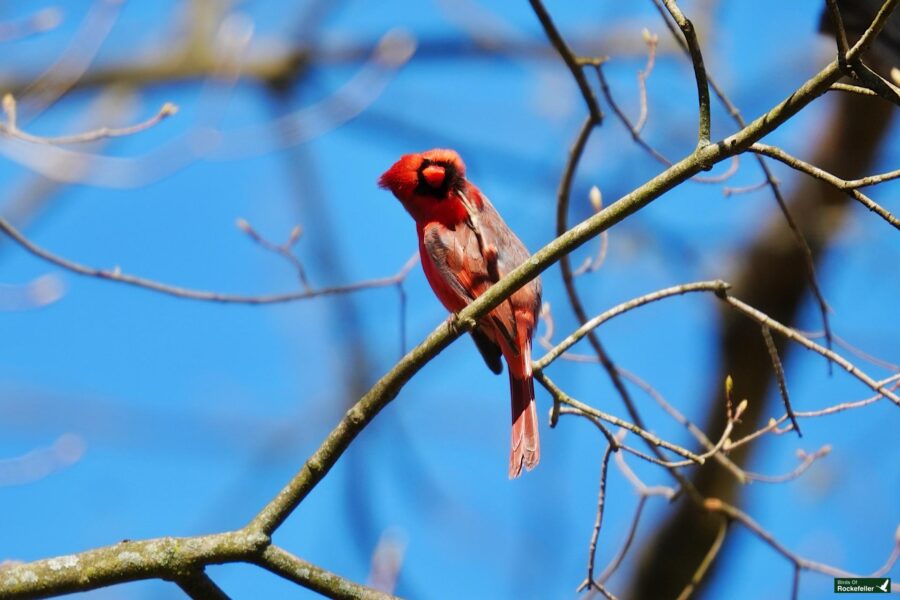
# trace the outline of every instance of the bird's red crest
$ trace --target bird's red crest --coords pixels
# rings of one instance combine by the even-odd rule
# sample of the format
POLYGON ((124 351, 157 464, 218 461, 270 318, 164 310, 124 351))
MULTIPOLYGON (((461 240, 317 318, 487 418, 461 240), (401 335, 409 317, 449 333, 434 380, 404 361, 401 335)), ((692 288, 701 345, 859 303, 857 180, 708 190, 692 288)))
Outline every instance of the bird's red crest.
POLYGON ((405 154, 379 177, 378 185, 383 188, 391 191, 400 198, 413 192, 418 183, 418 170, 422 161, 422 155, 418 154, 405 154))

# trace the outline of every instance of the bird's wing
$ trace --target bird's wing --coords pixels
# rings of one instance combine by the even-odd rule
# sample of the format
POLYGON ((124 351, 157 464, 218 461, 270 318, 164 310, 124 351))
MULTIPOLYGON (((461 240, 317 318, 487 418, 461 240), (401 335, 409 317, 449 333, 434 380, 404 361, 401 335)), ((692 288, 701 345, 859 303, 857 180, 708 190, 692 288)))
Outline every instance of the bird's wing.
MULTIPOLYGON (((474 231, 471 227, 465 224, 459 224, 453 230, 438 223, 431 223, 423 229, 422 245, 442 285, 433 287, 445 306, 465 306, 486 291, 494 281, 488 271, 488 263, 483 255, 474 231), (449 298, 443 296, 448 294, 453 296, 449 298)), ((516 348, 515 339, 516 331, 514 314, 509 302, 504 302, 492 311, 483 326, 488 339, 496 340, 495 332, 504 338, 512 349, 516 348)), ((486 356, 489 367, 494 368, 486 356)), ((486 243, 494 244, 493 240, 486 243)))
POLYGON ((431 223, 424 228, 422 235, 422 247, 429 261, 426 265, 426 275, 433 273, 438 276, 438 281, 430 281, 441 301, 450 309, 457 306, 464 307, 482 292, 474 284, 478 278, 478 273, 462 272, 465 263, 470 270, 474 265, 469 265, 465 255, 465 241, 460 241, 458 232, 462 227, 452 230, 438 223, 431 223))
MULTIPOLYGON (((530 255, 522 242, 506 224, 486 196, 476 189, 482 202, 480 223, 483 237, 487 243, 503 249, 497 256, 498 270, 501 277, 507 274, 529 259, 530 255)), ((538 304, 533 310, 540 312, 539 300, 541 295, 541 279, 537 278, 525 286, 533 291, 538 304)))
POLYGON ((479 329, 470 331, 471 336, 485 363, 493 373, 498 374, 503 372, 502 352, 499 346, 488 338, 486 334, 479 329))

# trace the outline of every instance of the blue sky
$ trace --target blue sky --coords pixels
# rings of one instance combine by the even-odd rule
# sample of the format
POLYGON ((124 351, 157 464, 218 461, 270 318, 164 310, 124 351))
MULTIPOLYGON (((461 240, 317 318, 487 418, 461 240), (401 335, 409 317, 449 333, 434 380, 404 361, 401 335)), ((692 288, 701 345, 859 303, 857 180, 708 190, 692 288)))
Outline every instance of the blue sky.
MULTIPOLYGON (((35 559, 129 539, 208 533, 242 526, 288 480, 348 407, 353 378, 372 384, 400 355, 398 293, 392 288, 273 306, 236 306, 194 302, 64 273, 1 241, 0 283, 21 284, 52 273, 66 286, 62 299, 41 309, 0 313, 0 457, 17 457, 72 433, 86 445, 76 464, 32 483, 0 486, 0 558, 35 559), (355 365, 347 346, 360 342, 367 365, 355 365), (358 327, 349 331, 342 301, 358 313, 358 327)), ((34 242, 72 260, 198 289, 250 294, 292 291, 298 283, 290 265, 252 243, 233 223, 243 217, 271 240, 285 239, 296 223, 305 228, 296 250, 315 286, 393 275, 416 249, 414 227, 398 203, 374 183, 401 153, 446 145, 461 151, 469 173, 531 250, 553 239, 556 184, 584 111, 576 88, 559 60, 413 56, 361 116, 291 149, 234 160, 202 159, 142 187, 120 189, 78 184, 63 186, 23 229, 34 242), (323 245, 340 268, 327 267, 315 251, 323 245)), ((461 339, 422 370, 353 445, 339 464, 276 534, 276 541, 296 554, 357 581, 366 581, 372 552, 382 535, 406 547, 397 594, 418 598, 568 598, 582 579, 595 508, 602 439, 589 422, 565 417, 554 431, 542 425, 542 465, 516 482, 507 481, 508 414, 506 377, 493 377, 469 342, 461 339)), ((776 474, 793 469, 796 451, 831 444, 834 452, 795 483, 749 486, 742 506, 789 548, 808 558, 866 573, 887 557, 900 516, 900 470, 890 435, 900 424, 896 408, 882 403, 844 415, 802 423, 805 434, 760 441, 751 469, 776 474)), ((590 313, 670 284, 727 276, 775 205, 766 191, 724 198, 721 186, 690 183, 672 192, 609 232, 609 256, 600 271, 578 280, 590 313)), ((712 14, 716 30, 703 32, 708 65, 749 118, 764 112, 829 60, 831 45, 815 33, 820 2, 719 3, 712 14)), ((694 295, 650 306, 604 325, 599 333, 619 364, 649 380, 684 413, 697 420, 717 366, 715 300, 694 295)), ((886 361, 897 363, 900 240, 889 226, 857 206, 819 272, 837 334, 886 361)), ((315 42, 331 47, 370 43, 400 26, 420 43, 466 38, 444 2, 353 2, 331 13, 315 42)), ((573 189, 571 221, 589 217, 588 189, 597 184, 608 203, 660 171, 612 118, 592 136, 573 189)), ((649 81, 648 140, 674 159, 693 148, 696 99, 689 63, 664 51, 649 81)), ((667 36, 657 16, 642 3, 546 3, 567 39, 626 39, 639 49, 641 28, 667 36)), ((740 531, 729 546, 712 597, 747 598, 787 594, 791 567, 756 539, 740 531)), ((167 100, 180 105, 180 114, 139 135, 111 142, 101 152, 118 157, 137 157, 174 140, 207 116, 198 85, 156 86, 136 97, 130 123, 152 114, 167 100)), ((178 3, 126 3, 96 61, 99 65, 158 52, 178 3)), ((829 378, 820 357, 794 351, 785 364, 795 407, 808 410, 869 395, 855 380, 839 372, 829 378)), ((59 31, 8 45, 21 59, 0 74, 33 73, 45 68, 69 41, 90 4, 68 1, 59 31)), ((251 566, 222 566, 209 572, 230 594, 239 597, 313 597, 251 566)), ((407 279, 406 348, 421 341, 446 316, 417 267, 407 279)), ((597 563, 606 564, 627 530, 637 495, 613 468, 597 563)), ((293 3, 254 1, 238 6, 255 23, 252 51, 291 42, 293 3)), ((611 386, 595 366, 556 363, 549 375, 582 401, 619 411, 611 386)), ((273 105, 262 89, 246 84, 227 96, 221 126, 228 131, 273 119, 273 105)), ((832 100, 820 99, 767 141, 809 158, 832 100)), ((488 31, 499 37, 544 44, 543 32, 525 2, 488 6, 499 19, 488 31)), ((47 135, 78 129, 96 96, 77 92, 28 126, 47 135)), ((316 67, 298 88, 295 109, 314 104, 354 77, 358 65, 316 67)), ((633 116, 637 109, 635 76, 645 57, 613 50, 607 72, 618 99, 633 116)), ((12 159, 0 161, 0 215, 35 176, 12 159)), ((166 582, 144 582, 91 593, 92 598, 178 598, 181 592, 166 582)), ((560 337, 575 325, 554 267, 542 277, 560 337)), ((896 121, 875 170, 897 169, 900 144, 896 121)), ((686 435, 643 399, 655 431, 686 444, 686 435)), ((832 588, 829 577, 805 575, 800 597, 823 597, 832 588)), ((752 160, 745 159, 729 186, 753 185, 761 178, 752 160)), ((639 534, 643 540, 670 508, 654 499, 639 534)), ((895 182, 872 191, 872 196, 897 213, 895 182)), ((664 472, 629 461, 649 483, 669 483, 664 472)), ((724 112, 714 111, 714 138, 733 131, 724 112)), ((813 304, 807 301, 798 326, 819 327, 813 304)), ((789 191, 797 176, 777 165, 773 167, 789 191)), ((634 563, 628 560, 611 588, 621 590, 634 563)), ((591 244, 575 254, 575 264, 597 248, 591 244)), ((537 391, 542 415, 549 407, 548 396, 537 391)), ((5 17, 28 9, 3 6, 5 17)))

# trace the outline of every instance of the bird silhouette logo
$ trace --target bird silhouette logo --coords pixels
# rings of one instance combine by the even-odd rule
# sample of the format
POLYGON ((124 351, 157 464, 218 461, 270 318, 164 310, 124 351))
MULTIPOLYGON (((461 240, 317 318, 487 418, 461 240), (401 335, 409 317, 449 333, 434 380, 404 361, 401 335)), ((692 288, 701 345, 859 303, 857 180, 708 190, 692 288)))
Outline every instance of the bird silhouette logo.
POLYGON ((889 587, 891 581, 889 577, 888 579, 886 579, 882 585, 876 587, 885 593, 888 593, 888 585, 889 587))

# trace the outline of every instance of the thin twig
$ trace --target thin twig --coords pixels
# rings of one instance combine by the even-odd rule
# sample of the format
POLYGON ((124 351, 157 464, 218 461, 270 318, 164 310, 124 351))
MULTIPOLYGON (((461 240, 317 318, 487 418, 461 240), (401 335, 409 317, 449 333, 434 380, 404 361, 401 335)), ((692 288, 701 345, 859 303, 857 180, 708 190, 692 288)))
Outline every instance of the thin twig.
MULTIPOLYGON (((894 372, 900 372, 900 364, 893 363, 880 358, 866 352, 850 343, 846 340, 838 336, 834 336, 834 341, 836 345, 846 350, 855 356, 875 366, 894 372)), ((800 331, 810 339, 814 339, 825 335, 821 332, 808 332, 800 331)))
MULTIPOLYGON (((593 257, 586 258, 584 263, 572 273, 574 277, 580 276, 587 272, 596 272, 603 264, 607 256, 609 244, 609 232, 605 231, 600 234, 597 254, 593 257)), ((592 186, 589 192, 589 201, 595 213, 600 212, 603 207, 602 195, 598 186, 592 186)))
POLYGON ((823 181, 848 194, 896 228, 900 230, 900 220, 890 212, 879 205, 862 193, 857 188, 900 178, 900 170, 849 181, 843 179, 790 155, 779 148, 755 142, 749 149, 753 152, 771 157, 797 170, 823 181))
POLYGON ((793 427, 799 437, 803 437, 795 416, 793 410, 788 393, 784 370, 776 346, 769 329, 766 325, 761 325, 761 331, 773 368, 781 397, 785 406, 785 410, 791 421, 793 427))
POLYGON ((564 61, 576 82, 587 106, 592 121, 596 124, 602 123, 603 115, 596 97, 588 83, 582 68, 578 63, 577 58, 559 32, 541 0, 529 0, 531 6, 551 43, 564 61))
POLYGON ((723 196, 728 197, 734 195, 744 194, 759 190, 769 186, 770 182, 766 179, 755 184, 751 184, 746 186, 734 187, 730 187, 726 186, 722 188, 723 196))
MULTIPOLYGON (((561 407, 557 411, 558 414, 570 414, 585 417, 595 425, 601 432, 606 439, 608 445, 618 449, 622 446, 608 428, 604 424, 602 420, 592 415, 583 413, 582 411, 573 408, 561 407)), ((557 405, 559 401, 554 400, 557 405)))
POLYGON ((849 75, 850 71, 847 61, 847 57, 849 53, 849 44, 847 34, 843 22, 837 0, 826 0, 827 7, 832 24, 835 30, 835 38, 837 46, 838 60, 842 70, 849 75))
POLYGON ((720 294, 727 290, 728 284, 720 280, 704 281, 674 286, 653 292, 625 302, 587 321, 570 335, 565 338, 533 364, 536 370, 543 370, 564 352, 604 322, 631 310, 665 298, 696 292, 709 292, 720 294))
POLYGON ((648 108, 647 87, 646 82, 653 70, 658 46, 658 35, 650 33, 646 28, 642 32, 642 36, 648 47, 647 61, 644 69, 638 72, 637 77, 639 92, 639 101, 640 109, 639 116, 634 128, 639 134, 646 123, 648 115, 648 108))
POLYGON ((888 390, 886 384, 877 382, 844 358, 833 351, 819 345, 792 329, 776 321, 767 315, 726 293, 719 296, 726 302, 747 316, 775 331, 787 338, 821 355, 841 367, 873 390, 884 395, 896 404, 900 405, 900 397, 888 390))
POLYGON ((699 114, 698 137, 698 147, 702 147, 710 143, 711 127, 709 85, 699 42, 693 24, 681 11, 674 0, 662 0, 666 8, 681 30, 683 34, 689 50, 698 92, 699 114))
MULTIPOLYGON (((711 512, 724 514, 729 520, 740 524, 750 531, 757 537, 790 562, 798 569, 816 572, 833 577, 859 577, 859 575, 815 561, 803 558, 788 549, 751 517, 739 509, 717 498, 707 498, 704 504, 705 509, 711 512)), ((896 545, 888 559, 888 564, 895 560, 898 553, 896 545)))
MULTIPOLYGON (((617 453, 614 458, 623 475, 627 478, 639 495, 648 497, 655 496, 659 496, 664 498, 668 501, 672 501, 678 496, 679 492, 676 488, 665 486, 648 486, 641 480, 627 464, 623 453, 617 453)), ((620 440, 624 439, 624 434, 627 430, 620 430, 620 434, 616 438, 620 440)))
MULTIPOLYGON (((769 166, 761 156, 755 156, 756 160, 761 170, 787 225, 804 256, 804 264, 808 283, 817 303, 826 335, 826 345, 831 348, 831 331, 828 313, 828 307, 818 281, 814 259, 810 246, 797 224, 782 193, 779 182, 774 176, 769 166)), ((747 128, 747 124, 738 109, 712 77, 707 74, 707 81, 719 100, 737 125, 743 130, 747 128)), ((694 55, 686 42, 679 34, 664 10, 660 0, 652 0, 672 36, 689 56, 694 55)), ((831 84, 839 80, 840 68, 836 61, 826 68, 833 72, 831 84)), ((884 27, 886 21, 876 18, 869 30, 876 33, 884 27)), ((871 43, 872 38, 858 42, 856 48, 865 49, 871 43)), ((792 103, 790 98, 780 105, 787 108, 792 103)), ((760 118, 753 122, 760 123, 760 118)))
MULTIPOLYGON (((557 190, 556 231, 559 236, 568 230, 567 217, 572 185, 577 167, 591 132, 597 123, 590 114, 583 124, 569 152, 569 156, 557 190)), ((601 343, 599 338, 593 331, 589 331, 587 337, 597 357, 613 384, 631 418, 639 428, 644 424, 612 360, 601 343)), ((569 254, 563 254, 559 261, 563 282, 569 302, 576 316, 582 324, 589 319, 577 291, 569 254)), ((558 414, 558 404, 554 403, 551 424, 555 424, 555 418, 558 414)), ((651 445, 651 449, 658 454, 659 450, 651 445)), ((659 452, 658 457, 662 461, 665 457, 659 452)), ((609 209, 604 209, 597 213, 598 216, 609 209)))
POLYGON ((156 115, 142 122, 129 126, 117 128, 103 127, 77 134, 58 136, 39 136, 28 133, 20 129, 17 124, 15 98, 10 94, 6 94, 2 101, 6 122, 0 122, 0 134, 36 144, 60 145, 93 142, 99 140, 133 135, 149 129, 167 118, 176 114, 178 110, 177 106, 167 102, 160 109, 156 115))
MULTIPOLYGON (((830 18, 834 27, 838 53, 838 64, 843 73, 849 76, 854 77, 866 85, 871 92, 900 106, 900 90, 865 64, 862 59, 861 52, 855 52, 849 48, 847 33, 844 26, 837 0, 826 0, 830 18)), ((876 22, 887 6, 886 2, 876 18, 876 22)), ((890 17, 890 12, 888 12, 884 19, 890 17)))
POLYGON ((631 524, 622 545, 616 554, 597 579, 597 583, 603 584, 613 575, 622 563, 627 555, 635 538, 642 514, 647 501, 650 496, 645 494, 640 494, 631 524))
POLYGON ((676 600, 686 600, 691 596, 705 576, 710 566, 717 556, 725 539, 728 529, 728 520, 723 518, 720 523, 715 537, 709 549, 701 562, 691 577, 690 581, 678 596, 676 600))
MULTIPOLYGON (((629 118, 613 97, 611 89, 606 79, 602 65, 594 65, 603 96, 618 119, 631 135, 634 142, 656 160, 662 164, 669 166, 673 164, 671 160, 647 142, 640 134, 640 130, 637 125, 633 124, 629 118)), ((720 183, 732 177, 738 170, 740 162, 736 154, 732 159, 729 168, 721 175, 707 176, 697 175, 693 177, 692 181, 703 183, 720 183)), ((642 114, 646 115, 646 107, 642 105, 642 114)))
POLYGON ((652 445, 666 449, 685 458, 694 463, 703 465, 704 459, 700 456, 686 449, 664 440, 640 427, 574 399, 562 390, 542 372, 537 372, 533 375, 544 388, 560 402, 577 410, 573 411, 560 412, 564 414, 583 414, 592 416, 634 433, 652 445))
POLYGON ((270 241, 257 232, 245 219, 239 218, 236 222, 238 228, 248 235, 252 240, 266 250, 274 253, 282 257, 292 265, 297 273, 300 282, 304 290, 308 292, 312 289, 310 285, 304 268, 298 257, 293 253, 292 248, 299 239, 302 234, 302 229, 298 224, 293 228, 287 240, 281 244, 276 244, 270 241))
POLYGON ((847 61, 853 61, 864 53, 886 25, 898 3, 898 0, 885 0, 882 4, 869 26, 862 35, 847 53, 847 61))
POLYGON ((607 476, 609 460, 613 452, 617 449, 617 445, 608 444, 601 460, 601 468, 596 517, 589 547, 587 573, 586 581, 577 589, 578 592, 598 586, 593 577, 597 546, 602 523, 606 494, 607 476))
MULTIPOLYGON (((795 411, 795 417, 799 419, 826 416, 849 410, 860 408, 873 404, 885 397, 881 392, 873 396, 860 400, 840 403, 823 409, 811 411, 795 411)), ((726 445, 725 451, 728 452, 737 447, 750 442, 770 432, 785 433, 793 427, 789 425, 781 431, 778 427, 789 420, 788 414, 784 414, 777 419, 770 419, 767 425, 750 434, 726 445)), ((893 391, 900 388, 900 373, 877 383, 884 385, 893 384, 888 388, 893 391)))
MULTIPOLYGON (((708 459, 719 455, 723 448, 728 444, 735 425, 739 422, 749 404, 744 399, 735 409, 731 406, 730 377, 726 382, 726 398, 728 419, 721 435, 717 443, 709 446, 706 452, 693 456, 689 456, 687 460, 679 461, 668 461, 647 455, 620 442, 624 438, 625 430, 637 431, 631 427, 623 427, 622 435, 612 438, 601 422, 602 416, 590 410, 584 410, 584 405, 580 405, 574 408, 559 408, 557 412, 561 414, 570 414, 586 417, 603 431, 609 442, 615 448, 633 454, 646 461, 670 470, 689 466, 693 464, 702 464, 708 459)), ((556 403, 562 402, 571 404, 558 389, 551 389, 548 385, 555 387, 548 379, 547 382, 541 382, 552 394, 556 403)), ((741 477, 743 483, 747 478, 741 477)))
POLYGON ((414 262, 408 261, 398 273, 389 277, 366 280, 342 286, 334 286, 279 294, 263 295, 242 295, 213 292, 180 287, 123 273, 118 268, 110 269, 100 269, 83 265, 61 257, 50 252, 30 241, 7 221, 0 217, 0 232, 4 233, 28 252, 47 262, 79 275, 116 282, 184 299, 234 304, 276 304, 338 294, 342 294, 395 285, 405 278, 414 262))
MULTIPOLYGON (((688 419, 663 397, 661 393, 635 374, 620 368, 621 375, 644 391, 654 400, 675 420, 689 431, 699 443, 709 451, 715 448, 715 445, 698 426, 688 419)), ((747 479, 744 471, 739 467, 724 454, 716 451, 712 457, 736 477, 741 484, 746 483, 747 479)), ((730 447, 727 439, 724 446, 730 447)))
MULTIPOLYGON (((589 115, 583 124, 571 148, 557 191, 556 230, 558 236, 564 235, 569 229, 567 224, 569 203, 572 185, 577 167, 591 132, 603 120, 601 114, 592 92, 584 97, 588 107, 589 115)), ((624 384, 619 376, 614 364, 594 332, 589 332, 588 339, 601 364, 612 382, 630 415, 638 426, 642 425, 642 420, 624 384)), ((559 259, 562 276, 569 302, 579 321, 583 323, 587 320, 587 314, 576 290, 569 253, 564 253, 559 259)), ((583 90, 587 89, 583 71, 578 67, 573 73, 583 90)), ((556 47, 569 65, 572 55, 564 45, 556 47)), ((558 403, 554 403, 554 409, 551 415, 551 426, 555 424, 558 413, 558 403)), ((538 0, 531 0, 533 6, 547 14, 538 0)), ((663 460, 662 455, 658 448, 650 447, 663 460)), ((591 64, 600 65, 602 60, 594 60, 591 64)), ((543 22, 552 26, 548 16, 543 22)), ((597 218, 606 211, 597 212, 597 218)))
POLYGON ((860 59, 857 59, 854 65, 854 71, 858 78, 880 97, 887 100, 895 105, 900 106, 900 89, 872 69, 860 59))
POLYGON ((863 87, 839 82, 831 85, 829 89, 832 91, 841 91, 865 96, 878 97, 877 93, 867 88, 863 87))
POLYGON ((793 480, 799 477, 805 472, 818 460, 828 455, 831 451, 831 445, 826 445, 811 454, 802 451, 798 451, 798 456, 801 461, 799 465, 786 474, 773 476, 750 472, 745 472, 748 479, 754 481, 758 481, 764 483, 778 484, 793 480))

